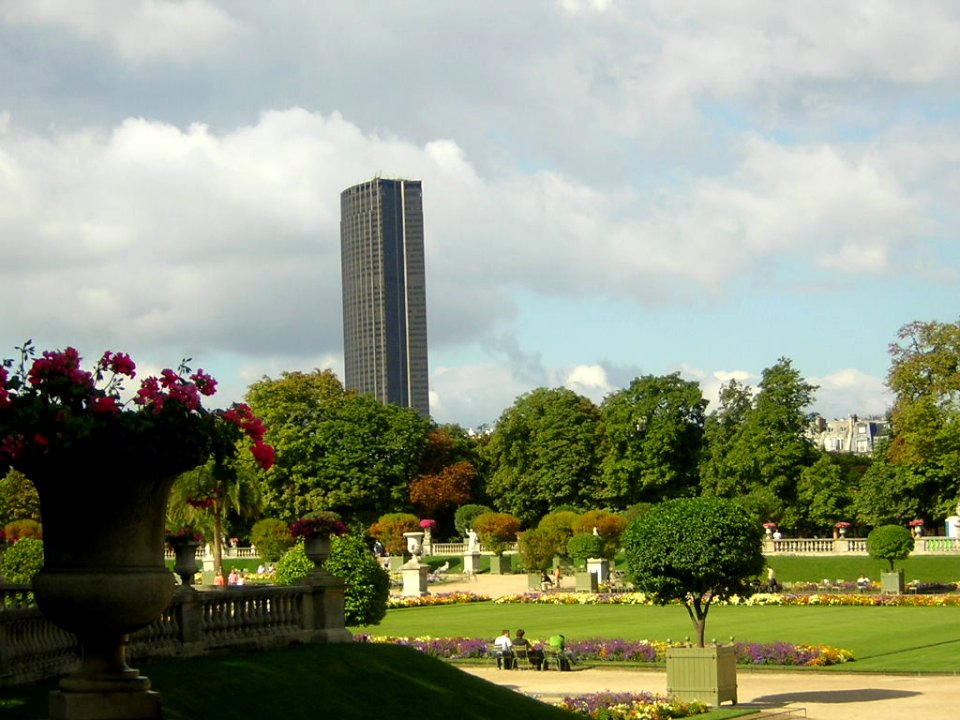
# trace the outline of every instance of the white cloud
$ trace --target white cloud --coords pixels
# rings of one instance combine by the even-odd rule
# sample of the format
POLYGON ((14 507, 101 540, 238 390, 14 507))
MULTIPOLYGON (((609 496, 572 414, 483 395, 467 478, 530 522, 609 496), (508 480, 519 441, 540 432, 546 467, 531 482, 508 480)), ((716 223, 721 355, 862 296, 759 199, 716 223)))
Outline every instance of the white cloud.
POLYGON ((823 376, 808 378, 808 382, 819 386, 814 409, 828 419, 844 417, 855 414, 865 417, 883 416, 892 406, 893 397, 882 378, 872 376, 854 368, 844 368, 823 376))
POLYGON ((177 2, 166 0, 84 0, 78 3, 71 0, 29 0, 22 2, 14 1, 0 4, 0 20, 10 23, 36 25, 49 24, 63 26, 83 38, 104 44, 125 60, 133 62, 163 61, 185 63, 216 50, 219 45, 241 34, 244 27, 216 4, 204 0, 184 0, 177 2))

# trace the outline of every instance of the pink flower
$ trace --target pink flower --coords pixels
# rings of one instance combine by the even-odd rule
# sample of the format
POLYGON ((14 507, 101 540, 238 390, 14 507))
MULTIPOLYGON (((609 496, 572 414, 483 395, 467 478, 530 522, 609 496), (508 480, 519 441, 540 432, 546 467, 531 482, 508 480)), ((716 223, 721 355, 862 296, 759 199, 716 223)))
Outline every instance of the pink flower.
POLYGON ((40 447, 45 447, 49 446, 49 439, 45 436, 37 432, 34 437, 34 444, 40 447))
POLYGON ((136 366, 130 356, 124 353, 113 353, 110 351, 106 351, 98 364, 100 368, 109 370, 116 374, 134 378, 136 374, 135 370, 136 366))
POLYGON ((111 396, 97 396, 92 399, 91 406, 94 412, 101 413, 120 413, 120 408, 115 397, 111 396))
POLYGON ((202 369, 200 369, 189 378, 195 383, 200 393, 205 396, 212 396, 216 391, 217 381, 202 369))
POLYGON ((12 435, 4 438, 0 444, 0 457, 6 457, 12 460, 18 459, 24 451, 26 443, 25 439, 23 435, 12 435))
POLYGON ((251 452, 262 469, 267 470, 271 468, 274 463, 275 455, 275 450, 271 445, 261 442, 257 442, 251 447, 251 452))

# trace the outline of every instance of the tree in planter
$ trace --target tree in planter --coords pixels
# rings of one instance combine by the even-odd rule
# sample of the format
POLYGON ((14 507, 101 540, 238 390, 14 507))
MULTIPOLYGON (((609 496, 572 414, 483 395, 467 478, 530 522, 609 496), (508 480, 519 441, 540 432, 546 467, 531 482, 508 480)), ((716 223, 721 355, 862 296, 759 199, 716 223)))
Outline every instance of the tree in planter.
POLYGON ((664 502, 633 522, 624 533, 624 548, 630 574, 637 587, 652 596, 654 602, 662 606, 676 599, 684 604, 694 626, 698 647, 704 647, 705 624, 711 603, 734 595, 749 596, 752 592, 749 582, 761 573, 764 563, 761 547, 763 528, 738 502, 716 497, 679 498, 664 502))
POLYGON ((538 524, 538 528, 544 531, 553 539, 555 555, 566 556, 568 540, 575 534, 573 527, 580 517, 579 513, 569 510, 558 510, 544 516, 538 524))
POLYGON ((884 525, 871 531, 867 538, 867 547, 869 555, 874 558, 888 562, 889 566, 889 572, 893 573, 895 569, 895 562, 905 560, 914 548, 914 539, 909 530, 905 527, 897 525, 884 525))
POLYGON ((507 544, 515 540, 520 527, 519 520, 511 514, 491 512, 477 516, 474 521, 474 528, 477 533, 481 543, 498 557, 502 556, 507 544))
POLYGON ((572 526, 575 534, 596 532, 602 540, 602 549, 600 554, 592 557, 613 558, 620 546, 621 537, 629 523, 623 515, 603 510, 591 510, 578 517, 572 526))
POLYGON ((523 532, 518 539, 518 549, 523 565, 527 572, 534 572, 543 573, 549 568, 555 553, 554 539, 542 530, 534 528, 523 532))
POLYGON ((578 568, 585 567, 588 559, 600 557, 603 550, 603 541, 600 536, 589 533, 583 533, 571 537, 567 544, 567 555, 573 559, 576 563, 578 568))

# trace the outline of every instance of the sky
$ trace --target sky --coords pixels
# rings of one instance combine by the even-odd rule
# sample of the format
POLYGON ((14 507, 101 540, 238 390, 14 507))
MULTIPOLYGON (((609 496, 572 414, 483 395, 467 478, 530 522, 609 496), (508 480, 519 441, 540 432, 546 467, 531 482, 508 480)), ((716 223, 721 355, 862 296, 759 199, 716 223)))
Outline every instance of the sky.
POLYGON ((92 362, 106 349, 131 353, 142 374, 177 365, 185 357, 220 380, 220 404, 241 400, 249 383, 287 371, 343 370, 339 243, 339 193, 374 176, 416 178, 423 182, 432 419, 471 427, 490 426, 521 395, 538 387, 568 387, 598 402, 640 376, 674 373, 699 382, 713 408, 720 385, 734 378, 752 387, 783 356, 818 389, 813 409, 829 418, 883 413, 892 401, 884 382, 898 328, 914 320, 953 322, 960 316, 960 4, 947 0, 810 2, 636 0, 325 2, 286 0, 0 0, 0 358, 29 338, 41 349, 75 346, 92 362))

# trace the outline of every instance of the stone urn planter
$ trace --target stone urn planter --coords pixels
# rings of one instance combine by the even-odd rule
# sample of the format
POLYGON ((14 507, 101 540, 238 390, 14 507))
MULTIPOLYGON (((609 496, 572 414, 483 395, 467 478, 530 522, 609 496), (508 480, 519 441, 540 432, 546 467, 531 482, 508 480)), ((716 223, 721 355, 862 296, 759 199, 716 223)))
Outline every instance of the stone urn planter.
POLYGON ((312 572, 322 575, 329 575, 328 571, 325 569, 324 564, 330 556, 331 550, 331 540, 329 536, 304 539, 304 550, 306 555, 314 564, 314 569, 312 572))
POLYGON ((193 584, 195 576, 199 569, 199 565, 197 561, 197 551, 201 545, 197 542, 191 541, 183 541, 174 545, 175 558, 174 571, 179 577, 183 586, 189 586, 193 584))
POLYGON ((667 679, 667 694, 683 701, 698 700, 716 706, 726 701, 737 702, 736 652, 733 645, 710 645, 703 648, 695 647, 668 648, 666 655, 667 679))
POLYGON ((38 607, 51 622, 77 635, 83 659, 78 667, 61 679, 58 691, 51 694, 50 718, 161 718, 159 695, 150 691, 150 680, 125 663, 129 634, 153 622, 169 604, 174 591, 174 578, 163 561, 165 507, 176 473, 158 474, 121 465, 122 469, 70 467, 46 476, 35 471, 31 478, 38 490, 44 529, 45 565, 34 579, 34 591, 38 607))

